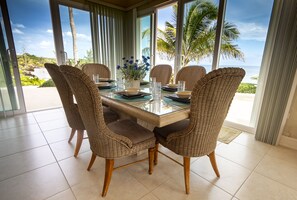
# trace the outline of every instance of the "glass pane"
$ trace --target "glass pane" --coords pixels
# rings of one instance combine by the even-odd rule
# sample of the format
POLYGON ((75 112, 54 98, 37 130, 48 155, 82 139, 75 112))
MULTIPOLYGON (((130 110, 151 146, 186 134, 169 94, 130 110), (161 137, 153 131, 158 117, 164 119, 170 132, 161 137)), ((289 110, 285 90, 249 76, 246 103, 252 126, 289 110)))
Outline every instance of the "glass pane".
POLYGON ((226 119, 233 122, 243 124, 249 126, 253 126, 250 122, 254 99, 257 86, 257 79, 259 74, 266 38, 273 2, 273 0, 267 0, 263 1, 253 0, 248 1, 242 0, 228 0, 225 17, 224 32, 222 39, 220 59, 220 67, 241 67, 246 70, 246 74, 238 91, 233 101, 226 119), (229 41, 227 36, 233 40, 229 41))
POLYGON ((17 92, 16 90, 12 67, 9 57, 8 52, 9 47, 8 47, 6 31, 4 25, 3 16, 0 8, 0 113, 4 111, 16 110, 20 108, 19 107, 17 96, 17 92))
POLYGON ((41 0, 32 2, 31 0, 11 0, 7 1, 13 35, 17 56, 23 92, 24 93, 25 103, 27 111, 43 109, 62 106, 59 96, 55 87, 39 87, 47 80, 51 84, 49 75, 44 67, 44 63, 48 62, 52 63, 56 63, 56 56, 55 52, 52 27, 49 4, 49 0, 41 0))
POLYGON ((173 5, 168 6, 157 10, 157 36, 156 51, 155 56, 156 54, 155 64, 168 64, 174 67, 175 52, 176 30, 176 26, 177 4, 173 4, 173 5))
POLYGON ((184 67, 190 65, 197 65, 205 67, 207 72, 211 71, 212 65, 212 57, 214 49, 215 38, 216 32, 216 24, 218 12, 218 0, 212 0, 208 1, 193 1, 185 4, 184 9, 183 29, 182 48, 182 55, 181 66, 184 67))
MULTIPOLYGON (((150 29, 151 23, 151 16, 149 15, 150 16, 146 16, 139 18, 138 19, 138 29, 140 29, 136 32, 140 35, 138 35, 137 52, 137 59, 140 59, 141 61, 142 56, 149 56, 150 58, 151 44, 151 27, 150 29)), ((146 73, 146 76, 142 79, 148 81, 149 77, 149 73, 146 73)), ((150 60, 147 61, 150 63, 150 60)))
POLYGON ((92 45, 91 38, 90 17, 89 12, 65 6, 60 5, 61 24, 63 37, 64 51, 67 52, 67 64, 73 65, 80 66, 85 63, 92 63, 93 61, 92 45))

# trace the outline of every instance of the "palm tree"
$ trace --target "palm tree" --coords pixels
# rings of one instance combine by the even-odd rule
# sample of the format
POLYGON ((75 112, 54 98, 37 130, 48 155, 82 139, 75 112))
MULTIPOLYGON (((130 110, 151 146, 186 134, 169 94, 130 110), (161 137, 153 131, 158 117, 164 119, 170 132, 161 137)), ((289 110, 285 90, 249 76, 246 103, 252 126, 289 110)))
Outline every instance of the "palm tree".
MULTIPOLYGON (((191 61, 198 61, 213 54, 214 48, 216 29, 216 21, 218 13, 218 8, 214 3, 204 0, 196 0, 187 10, 184 19, 182 41, 182 66, 186 66, 191 61)), ((168 60, 174 59, 175 53, 176 31, 177 5, 173 5, 173 23, 165 22, 165 30, 158 30, 157 41, 157 48, 158 54, 162 57, 166 56, 168 60)), ((221 44, 221 55, 225 58, 230 58, 243 59, 244 55, 239 49, 237 45, 231 43, 238 38, 240 34, 236 26, 228 22, 224 22, 221 44)))

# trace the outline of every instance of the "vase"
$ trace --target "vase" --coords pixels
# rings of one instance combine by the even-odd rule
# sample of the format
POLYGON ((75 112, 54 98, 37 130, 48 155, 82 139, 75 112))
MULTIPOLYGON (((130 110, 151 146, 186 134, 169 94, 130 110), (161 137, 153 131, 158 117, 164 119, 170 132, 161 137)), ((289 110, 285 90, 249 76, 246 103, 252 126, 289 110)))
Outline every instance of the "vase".
POLYGON ((125 89, 130 88, 138 88, 139 90, 140 86, 140 80, 128 79, 126 79, 125 82, 125 89))

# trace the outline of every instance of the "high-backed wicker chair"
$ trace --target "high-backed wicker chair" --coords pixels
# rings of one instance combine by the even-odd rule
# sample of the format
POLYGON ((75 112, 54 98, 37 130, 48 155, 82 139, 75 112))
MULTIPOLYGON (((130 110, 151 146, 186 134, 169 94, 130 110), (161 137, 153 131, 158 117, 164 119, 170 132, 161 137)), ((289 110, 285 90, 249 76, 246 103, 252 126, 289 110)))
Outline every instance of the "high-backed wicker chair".
POLYGON ((150 77, 156 77, 156 82, 161 82, 162 85, 165 85, 169 83, 171 77, 172 71, 172 67, 169 65, 163 64, 161 65, 157 65, 152 68, 150 72, 150 77))
POLYGON ((150 131, 137 124, 136 122, 129 120, 122 120, 106 125, 103 119, 102 103, 99 92, 94 83, 88 76, 78 69, 68 66, 60 66, 60 68, 72 89, 78 104, 78 107, 88 134, 91 149, 93 153, 88 169, 89 171, 97 156, 102 157, 106 159, 105 176, 102 196, 106 195, 111 178, 114 164, 114 159, 132 155, 144 149, 149 149, 149 174, 151 174, 153 169, 153 162, 155 139, 154 134, 150 131))
MULTIPOLYGON (((68 142, 72 142, 71 141, 76 131, 77 133, 77 140, 74 155, 76 158, 78 154, 82 143, 85 127, 82 120, 77 106, 74 102, 73 98, 73 94, 65 78, 59 69, 58 65, 47 63, 45 63, 45 67, 52 78, 55 84, 59 94, 66 116, 69 126, 72 128, 70 136, 68 142)), ((107 108, 105 108, 104 111, 104 115, 106 123, 109 123, 115 121, 119 119, 119 116, 114 112, 107 108)))
POLYGON ((174 82, 178 83, 178 81, 185 81, 185 89, 191 91, 194 87, 194 86, 198 80, 202 78, 206 73, 206 71, 204 67, 200 66, 188 66, 181 68, 176 75, 176 81, 174 82))
POLYGON ((107 66, 103 64, 93 63, 86 63, 88 64, 84 64, 82 68, 83 72, 87 74, 88 76, 92 77, 93 74, 99 74, 99 77, 102 78, 106 78, 110 79, 111 78, 111 74, 110 70, 107 66))
POLYGON ((220 176, 215 159, 215 150, 218 136, 232 100, 239 85, 245 74, 244 70, 240 68, 222 68, 213 71, 204 76, 197 82, 192 91, 190 110, 190 118, 161 128, 155 128, 154 131, 157 141, 155 151, 155 164, 157 164, 157 155, 158 143, 159 143, 176 153, 183 156, 184 168, 184 173, 186 193, 189 194, 190 188, 189 184, 190 162, 190 157, 198 157, 206 155, 210 158, 210 161, 215 172, 218 178, 220 176))

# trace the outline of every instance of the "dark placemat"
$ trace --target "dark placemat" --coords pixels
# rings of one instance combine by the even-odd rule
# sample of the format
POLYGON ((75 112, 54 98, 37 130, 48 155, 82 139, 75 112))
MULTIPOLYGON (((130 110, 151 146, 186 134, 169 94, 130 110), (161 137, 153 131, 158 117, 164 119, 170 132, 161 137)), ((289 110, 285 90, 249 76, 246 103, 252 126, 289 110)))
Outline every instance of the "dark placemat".
POLYGON ((105 86, 98 86, 99 89, 109 89, 117 87, 114 85, 107 85, 105 86))
POLYGON ((106 82, 110 83, 115 81, 116 80, 108 79, 99 79, 100 82, 106 82))
POLYGON ((139 83, 141 84, 139 85, 146 85, 150 83, 147 81, 143 81, 139 83))
POLYGON ((143 97, 151 95, 150 93, 140 92, 137 94, 133 95, 129 95, 124 92, 126 91, 122 91, 114 93, 117 94, 121 96, 123 98, 128 99, 143 98, 143 97))
POLYGON ((177 88, 171 88, 167 86, 164 86, 163 85, 162 90, 172 92, 176 92, 177 90, 177 88))
POLYGON ((174 95, 170 95, 166 96, 163 96, 170 99, 171 99, 171 100, 183 103, 188 103, 186 104, 190 103, 190 99, 188 98, 179 98, 178 96, 174 95))

